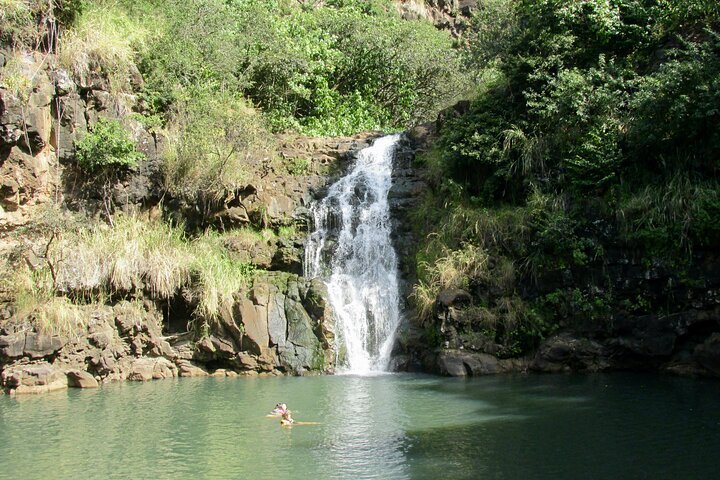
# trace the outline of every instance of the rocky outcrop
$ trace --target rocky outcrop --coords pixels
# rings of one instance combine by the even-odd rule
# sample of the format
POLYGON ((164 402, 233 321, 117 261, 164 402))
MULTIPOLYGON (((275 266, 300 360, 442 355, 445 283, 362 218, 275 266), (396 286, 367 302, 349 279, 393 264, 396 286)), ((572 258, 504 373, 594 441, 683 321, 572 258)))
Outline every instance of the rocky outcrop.
MULTIPOLYGON (((285 135, 278 138, 278 154, 283 161, 270 164, 244 187, 231 192, 214 207, 208 216, 212 224, 224 228, 242 226, 251 224, 262 227, 296 226, 306 230, 310 220, 308 206, 354 159, 357 152, 371 143, 379 134, 375 132, 367 132, 350 137, 319 138, 285 135)), ((192 207, 179 205, 175 208, 185 211, 188 218, 193 219, 192 207)), ((199 218, 194 221, 201 224, 206 218, 199 218)))
POLYGON ((0 231, 26 224, 28 220, 28 210, 34 206, 51 200, 57 193, 60 187, 60 168, 52 141, 52 104, 54 97, 53 85, 45 70, 37 67, 43 62, 39 54, 0 52, 3 62, 12 60, 17 69, 12 74, 17 79, 18 87, 14 89, 0 88, 0 231))
POLYGON ((90 131, 101 117, 120 120, 131 133, 139 148, 146 156, 137 169, 123 173, 112 187, 110 195, 113 205, 119 208, 147 207, 158 202, 161 194, 158 154, 162 139, 147 132, 138 121, 129 115, 137 105, 137 98, 130 94, 111 94, 108 81, 95 71, 83 77, 73 77, 65 70, 54 65, 38 52, 30 53, 0 51, 3 61, 12 61, 15 69, 12 73, 20 87, 12 89, 0 87, 0 232, 26 225, 32 220, 34 208, 46 204, 58 204, 65 200, 72 208, 82 208, 92 213, 107 195, 94 178, 87 178, 74 169, 74 143, 90 131))
POLYGON ((67 376, 62 371, 47 363, 43 362, 24 365, 20 365, 14 366, 4 369, 0 375, 0 379, 4 387, 13 393, 22 394, 30 394, 45 393, 58 390, 66 389, 68 386, 67 376))
POLYGON ((398 11, 405 20, 427 20, 432 22, 438 29, 447 30, 453 37, 462 38, 465 32, 469 28, 472 15, 476 9, 478 4, 478 0, 395 0, 394 2, 398 11))
POLYGON ((312 372, 332 372, 334 368, 334 328, 330 306, 325 300, 327 294, 324 285, 316 280, 308 280, 296 275, 278 272, 269 274, 256 280, 253 287, 244 298, 239 299, 233 311, 225 314, 211 335, 199 341, 191 359, 196 362, 242 371, 273 372, 296 374, 304 374, 312 372))
MULTIPOLYGON (((391 173, 392 184, 388 194, 388 203, 393 224, 392 233, 392 242, 399 259, 400 299, 407 299, 412 291, 412 286, 415 281, 415 266, 414 255, 418 240, 416 227, 409 215, 413 208, 417 207, 427 189, 427 185, 422 171, 413 164, 417 154, 428 149, 435 134, 434 124, 427 124, 408 130, 399 143, 393 161, 393 169, 391 173)), ((404 301, 401 307, 402 312, 409 311, 410 306, 404 301)))
POLYGON ((68 386, 78 388, 98 388, 99 384, 93 375, 88 372, 80 370, 74 369, 76 370, 69 370, 66 374, 67 378, 68 386))
POLYGON ((394 358, 394 369, 405 371, 422 371, 445 376, 462 377, 473 377, 518 372, 527 372, 529 368, 531 359, 523 358, 500 359, 495 356, 485 353, 469 351, 462 349, 427 349, 414 355, 399 355, 394 358))
POLYGON ((222 314, 207 333, 193 331, 167 336, 163 335, 163 315, 152 302, 121 302, 114 306, 87 307, 83 312, 84 319, 75 330, 57 333, 39 331, 30 323, 8 323, 0 327, 0 369, 2 373, 2 387, 15 393, 40 393, 67 387, 92 388, 101 383, 120 380, 147 381, 168 378, 202 376, 219 373, 225 376, 241 374, 289 374, 300 375, 333 371, 335 358, 333 318, 324 284, 317 280, 308 280, 293 274, 271 272, 256 279, 250 289, 237 293, 235 306, 222 314))

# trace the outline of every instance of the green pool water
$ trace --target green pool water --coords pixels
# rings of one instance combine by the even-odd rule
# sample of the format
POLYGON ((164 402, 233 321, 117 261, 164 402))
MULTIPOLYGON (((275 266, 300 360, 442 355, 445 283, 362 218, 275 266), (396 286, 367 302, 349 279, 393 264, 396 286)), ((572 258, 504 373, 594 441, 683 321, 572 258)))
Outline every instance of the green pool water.
POLYGON ((71 390, 33 397, 0 396, 0 479, 44 478, 151 479, 209 478, 263 479, 663 479, 720 479, 720 382, 634 374, 574 376, 502 376, 465 380, 401 374, 370 377, 334 376, 295 378, 213 378, 114 384, 92 391, 71 390), (298 420, 322 423, 283 429, 277 420, 264 417, 275 403, 287 402, 298 420))

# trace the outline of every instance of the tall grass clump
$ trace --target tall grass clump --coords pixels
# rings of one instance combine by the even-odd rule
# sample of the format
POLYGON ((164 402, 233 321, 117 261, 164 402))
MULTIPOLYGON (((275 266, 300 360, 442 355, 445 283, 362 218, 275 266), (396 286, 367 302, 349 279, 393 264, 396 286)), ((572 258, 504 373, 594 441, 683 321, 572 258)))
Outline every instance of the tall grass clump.
POLYGON ((695 247, 707 247, 717 245, 720 231, 717 221, 720 210, 720 185, 714 180, 695 180, 685 173, 678 173, 659 185, 647 185, 637 191, 625 195, 622 199, 616 213, 621 232, 626 241, 658 250, 676 247, 689 252, 695 247))
POLYGON ((142 23, 128 15, 125 10, 113 2, 112 1, 87 2, 68 31, 64 33, 58 53, 61 64, 81 76, 87 76, 91 70, 99 69, 107 76, 113 92, 120 92, 130 88, 129 76, 135 65, 136 55, 144 46, 149 33, 142 23))
POLYGON ((465 244, 458 250, 445 251, 444 255, 432 262, 420 261, 418 271, 419 280, 413 291, 413 298, 420 318, 424 321, 430 317, 438 294, 445 289, 456 288, 467 289, 472 281, 487 279, 489 274, 488 261, 489 257, 485 250, 472 244, 465 244))
POLYGON ((120 215, 115 218, 114 227, 100 224, 64 238, 63 243, 55 252, 54 261, 57 265, 57 286, 60 291, 85 293, 91 297, 102 291, 109 293, 148 290, 155 298, 167 299, 176 294, 189 280, 189 263, 186 242, 182 229, 158 222, 148 222, 133 216, 120 215))
POLYGON ((68 298, 56 295, 53 279, 48 268, 33 270, 24 263, 13 269, 5 287, 13 300, 14 314, 15 318, 26 318, 39 331, 53 335, 72 335, 80 328, 84 327, 85 319, 79 306, 72 303, 68 298))
POLYGON ((252 277, 254 269, 251 264, 232 259, 222 245, 223 240, 221 235, 214 233, 207 233, 193 241, 191 246, 192 258, 190 265, 192 284, 190 291, 196 304, 195 317, 202 320, 202 329, 206 330, 222 315, 232 315, 232 308, 235 302, 234 295, 243 287, 247 286, 252 277))
POLYGON ((151 221, 128 215, 117 215, 112 226, 101 224, 65 236, 50 258, 56 270, 55 286, 50 283, 48 298, 58 293, 82 302, 101 302, 110 297, 125 298, 129 296, 145 295, 158 300, 167 300, 181 293, 194 305, 194 317, 205 332, 221 315, 232 315, 235 294, 250 282, 254 271, 251 264, 231 258, 223 245, 226 236, 216 233, 207 233, 193 239, 188 238, 182 228, 157 221, 151 221))

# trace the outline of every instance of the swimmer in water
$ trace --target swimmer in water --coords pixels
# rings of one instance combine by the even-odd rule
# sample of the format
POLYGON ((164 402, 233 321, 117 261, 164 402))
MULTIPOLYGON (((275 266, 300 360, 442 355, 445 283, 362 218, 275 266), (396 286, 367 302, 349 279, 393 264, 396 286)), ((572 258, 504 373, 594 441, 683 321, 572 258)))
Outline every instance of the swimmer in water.
POLYGON ((277 403, 275 407, 271 412, 269 416, 281 416, 286 410, 287 412, 287 405, 283 403, 277 403))
POLYGON ((289 410, 285 409, 281 416, 281 421, 280 419, 281 426, 292 426, 295 422, 296 421, 292 418, 291 413, 289 410))

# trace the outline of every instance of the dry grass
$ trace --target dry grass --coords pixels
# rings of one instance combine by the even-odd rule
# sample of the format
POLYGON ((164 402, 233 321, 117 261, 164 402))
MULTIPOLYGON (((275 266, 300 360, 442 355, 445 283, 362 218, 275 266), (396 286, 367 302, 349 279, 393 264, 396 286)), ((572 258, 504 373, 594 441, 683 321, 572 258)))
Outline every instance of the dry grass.
POLYGON ((86 322, 88 317, 80 306, 73 304, 67 297, 54 297, 34 310, 30 317, 34 325, 39 332, 47 333, 51 335, 72 336, 85 329, 86 322))
POLYGON ((421 280, 415 285, 412 296, 420 318, 424 321, 428 319, 431 314, 438 294, 444 289, 455 288, 468 289, 471 280, 488 279, 489 272, 488 267, 488 254, 483 248, 470 244, 465 244, 461 249, 446 251, 445 255, 431 263, 422 261, 420 265, 421 280))
POLYGON ((47 268, 33 271, 26 264, 21 264, 14 269, 9 282, 10 291, 15 309, 15 317, 29 319, 31 323, 38 331, 55 335, 62 335, 67 336, 75 334, 79 329, 84 328, 85 319, 79 307, 71 303, 67 298, 55 296, 52 278, 47 268))
POLYGON ((129 74, 134 65, 136 53, 144 44, 149 32, 142 25, 132 19, 124 12, 110 2, 101 1, 88 3, 70 30, 66 32, 60 44, 58 55, 61 64, 82 76, 87 75, 90 69, 99 68, 108 76, 112 91, 118 93, 129 88, 129 74))
POLYGON ((59 246, 53 249, 51 261, 56 267, 57 276, 56 285, 58 291, 91 301, 101 300, 103 296, 137 294, 146 294, 155 299, 169 299, 184 289, 196 305, 195 316, 205 323, 214 321, 224 312, 231 311, 235 294, 250 281, 253 273, 252 265, 231 259, 223 245, 225 238, 218 234, 207 234, 193 240, 186 239, 182 229, 160 222, 149 222, 133 216, 117 216, 112 227, 103 224, 65 236, 59 246))
POLYGON ((223 314, 232 312, 235 295, 252 280, 253 268, 250 264, 231 259, 224 247, 225 236, 218 234, 207 234, 195 239, 186 238, 183 229, 157 221, 147 221, 134 216, 120 215, 114 219, 114 227, 102 224, 61 233, 48 252, 49 263, 34 271, 22 264, 6 282, 18 318, 30 318, 39 328, 49 331, 73 332, 83 322, 82 307, 72 302, 102 304, 114 297, 169 299, 182 291, 196 304, 194 315, 198 325, 209 326, 223 314), (54 266, 55 276, 54 280, 50 266, 54 266))
POLYGON ((192 259, 190 264, 193 280, 191 292, 196 301, 195 315, 207 324, 216 320, 223 312, 227 313, 231 312, 234 301, 234 296, 242 287, 246 286, 252 276, 253 270, 251 265, 231 259, 222 246, 222 236, 215 234, 208 234, 193 241, 192 250, 192 259))
POLYGON ((48 2, 41 2, 37 0, 0 0, 0 39, 4 42, 18 46, 23 46, 31 48, 35 48, 42 36, 43 30, 36 22, 35 17, 36 14, 43 15, 47 9, 48 2))
POLYGON ((0 87, 5 89, 24 104, 26 104, 32 92, 32 73, 30 70, 29 62, 22 53, 14 52, 5 65, 0 71, 0 87))
POLYGON ((189 260, 182 230, 159 222, 151 223, 132 216, 117 216, 113 227, 101 225, 65 237, 60 247, 54 250, 53 262, 57 265, 57 286, 62 291, 81 291, 91 294, 100 290, 119 291, 147 290, 156 298, 168 299, 189 281, 189 260))

